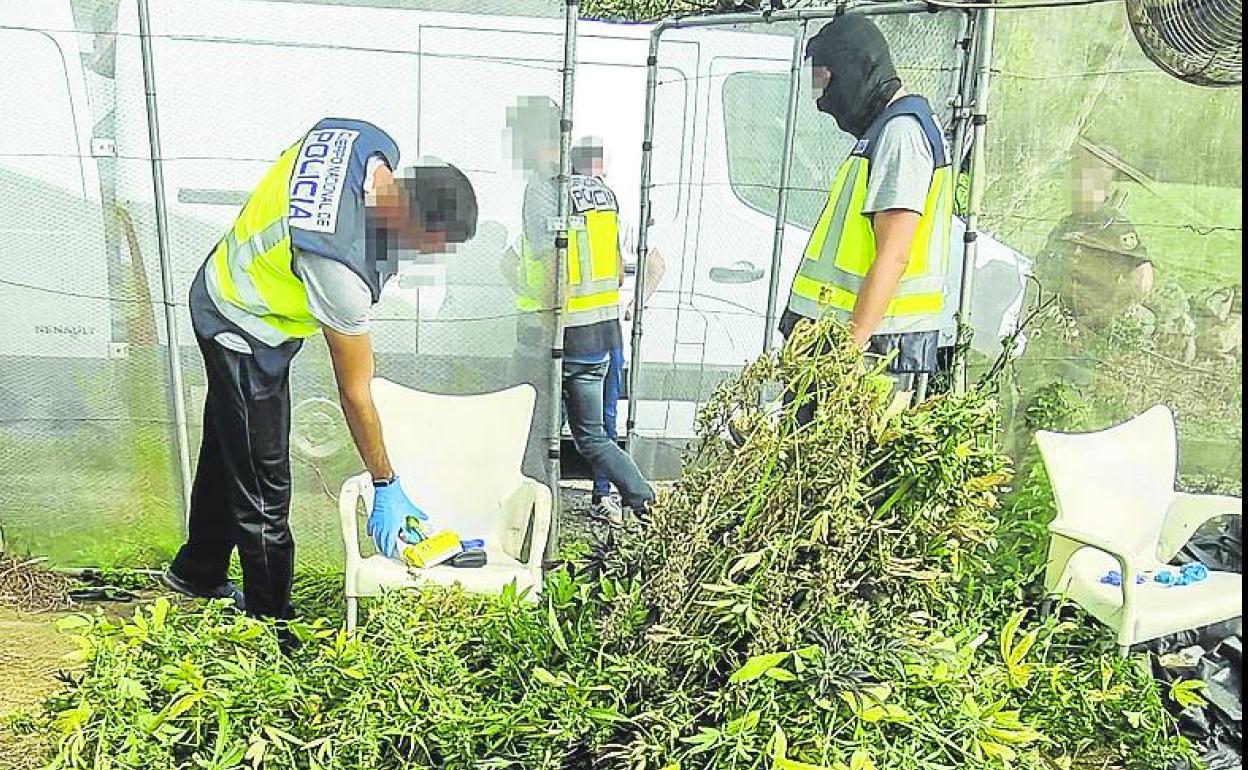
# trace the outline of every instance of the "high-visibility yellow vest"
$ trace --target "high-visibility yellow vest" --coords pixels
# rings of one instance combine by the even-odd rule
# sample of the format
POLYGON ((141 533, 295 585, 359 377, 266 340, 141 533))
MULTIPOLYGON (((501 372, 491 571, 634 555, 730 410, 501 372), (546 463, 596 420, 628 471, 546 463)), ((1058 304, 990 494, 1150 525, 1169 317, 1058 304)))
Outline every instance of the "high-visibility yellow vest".
POLYGON ((792 287, 788 308, 801 316, 814 319, 829 311, 848 319, 852 316, 861 286, 876 257, 876 241, 871 217, 863 212, 874 143, 888 121, 906 114, 918 119, 931 146, 935 167, 921 217, 911 246, 909 263, 877 333, 897 333, 939 330, 945 301, 954 193, 948 154, 928 101, 918 96, 905 96, 889 105, 838 169, 824 209, 814 229, 792 287))
POLYGON ((380 298, 381 282, 376 266, 367 264, 362 193, 363 159, 380 152, 391 163, 397 162, 397 148, 385 133, 362 121, 329 119, 322 121, 281 155, 251 194, 231 228, 217 244, 204 268, 205 287, 217 310, 227 320, 268 346, 276 347, 289 340, 310 337, 320 328, 309 309, 305 286, 292 268, 292 235, 299 246, 340 262, 353 269, 368 284, 374 303, 380 298))
POLYGON ((614 194, 601 179, 587 176, 573 176, 570 186, 572 222, 570 226, 567 259, 568 287, 565 300, 565 326, 570 328, 619 319, 621 256, 619 249, 618 203, 614 194))
POLYGON ((229 320, 265 344, 277 346, 291 338, 304 338, 315 334, 319 327, 309 310, 305 288, 291 268, 292 252, 287 219, 291 171, 302 141, 284 152, 250 196, 232 227, 216 246, 205 269, 206 287, 218 310, 229 320))
POLYGON ((527 234, 521 234, 520 265, 523 291, 517 298, 516 302, 518 310, 528 313, 538 312, 551 306, 553 295, 552 287, 548 279, 548 264, 535 256, 527 234))
MULTIPOLYGON (((586 176, 573 176, 570 185, 570 219, 563 308, 565 326, 569 328, 587 326, 604 321, 618 320, 619 312, 621 256, 619 250, 618 204, 613 193, 600 179, 586 176)), ((553 288, 549 280, 551 260, 537 257, 527 233, 522 236, 520 262, 525 291, 517 299, 517 307, 524 312, 535 312, 551 307, 553 288)))

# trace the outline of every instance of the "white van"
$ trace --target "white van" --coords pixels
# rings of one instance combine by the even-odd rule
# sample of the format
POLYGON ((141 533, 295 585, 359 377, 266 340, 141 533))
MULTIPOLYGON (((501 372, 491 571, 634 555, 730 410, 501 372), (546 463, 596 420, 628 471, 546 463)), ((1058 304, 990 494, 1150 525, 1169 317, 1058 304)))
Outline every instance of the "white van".
MULTIPOLYGON (((393 135, 407 160, 431 154, 464 168, 477 188, 483 217, 477 240, 440 264, 410 268, 386 293, 375 322, 380 370, 418 386, 457 391, 492 388, 514 353, 514 299, 498 267, 501 251, 518 236, 523 179, 506 157, 505 112, 520 95, 560 96, 563 22, 556 18, 444 13, 419 0, 205 0, 151 3, 154 67, 176 303, 183 303, 193 274, 270 162, 306 128, 325 115, 368 119, 393 135)), ((666 256, 667 271, 647 311, 642 357, 638 455, 657 478, 674 473, 679 448, 692 432, 695 407, 719 381, 762 352, 774 222, 775 190, 792 39, 790 34, 690 30, 663 38, 656 106, 652 244, 666 256)), ((72 175, 61 162, 49 184, 68 199, 99 207, 99 168, 108 168, 104 185, 132 222, 152 293, 160 297, 143 73, 134 3, 120 3, 109 90, 91 89, 116 103, 104 136, 94 137, 79 115, 92 112, 84 83, 99 78, 79 65, 91 35, 74 35, 68 2, 47 2, 30 9, 0 3, 0 31, 25 47, 0 44, 0 57, 17 56, 9 67, 49 81, 44 90, 0 85, 20 132, 65 144, 45 151, 84 158, 72 175), (52 34, 13 30, 17 27, 66 30, 52 34)), ((125 355, 108 317, 116 305, 76 296, 107 294, 109 249, 98 217, 63 217, 92 231, 52 249, 32 274, 25 231, 46 218, 21 197, 42 171, 23 148, 44 146, 28 138, 0 148, 0 300, 3 314, 0 355, 8 357, 0 382, 7 390, 13 363, 48 354, 37 326, 83 327, 78 353, 89 359, 125 355), (34 302, 7 283, 20 280, 65 289, 34 302), (74 270, 55 270, 69 252, 74 270)), ((603 137, 608 152, 608 179, 635 227, 649 26, 580 23, 574 131, 603 137)), ((780 309, 833 166, 849 145, 803 94, 794 174, 780 283, 780 309)), ((333 389, 322 346, 314 343, 296 368, 296 403, 310 405, 305 425, 296 406, 295 449, 320 457, 346 446, 346 430, 323 424, 333 389)), ((1026 270, 1022 259, 1005 250, 995 257, 1008 265, 1004 307, 1014 303, 1026 270)), ((928 16, 895 21, 893 34, 940 35, 943 23, 928 16)), ((199 381, 188 317, 178 308, 191 391, 199 381)), ((941 72, 919 85, 947 88, 952 73, 941 72)), ((1001 315, 975 322, 996 337, 1001 315)))
POLYGON ((84 81, 76 62, 77 47, 68 5, 36 10, 32 5, 11 3, 3 7, 0 30, 0 98, 7 124, 0 136, 0 251, 8 257, 0 262, 0 357, 96 357, 106 355, 109 336, 107 305, 82 295, 98 294, 107 284, 103 261, 95 258, 78 270, 71 256, 79 250, 103 255, 103 242, 99 208, 100 196, 96 168, 90 157, 91 122, 83 109, 87 102, 84 81))

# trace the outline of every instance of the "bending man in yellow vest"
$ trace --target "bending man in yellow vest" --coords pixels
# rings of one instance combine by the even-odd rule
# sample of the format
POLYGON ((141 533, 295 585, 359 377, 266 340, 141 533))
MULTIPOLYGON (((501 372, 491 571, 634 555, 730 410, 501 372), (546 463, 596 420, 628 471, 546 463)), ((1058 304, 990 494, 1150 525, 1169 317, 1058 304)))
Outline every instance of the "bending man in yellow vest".
MULTIPOLYGON (((824 26, 806 45, 817 108, 833 117, 841 129, 858 139, 849 157, 838 167, 825 208, 815 227, 795 279, 779 331, 787 337, 802 319, 815 319, 828 311, 849 322, 854 339, 874 355, 893 356, 888 367, 905 390, 913 374, 936 370, 940 318, 944 305, 953 197, 949 159, 942 132, 926 98, 906 93, 895 69, 886 40, 873 23, 863 16, 845 15, 824 26)), ((814 403, 804 404, 798 418, 805 422, 813 417, 814 403)))
POLYGON ((406 516, 425 517, 407 497, 390 463, 370 388, 374 365, 368 318, 386 279, 396 271, 399 252, 437 253, 474 236, 478 207, 472 185, 457 168, 441 164, 407 169, 397 175, 399 148, 385 132, 361 120, 323 119, 282 154, 249 197, 236 220, 200 268, 190 291, 190 311, 208 377, 202 443, 192 492, 188 537, 163 580, 174 590, 197 597, 229 597, 255 617, 289 618, 294 546, 288 520, 291 491, 289 455, 290 407, 290 363, 306 338, 324 329, 348 427, 377 490, 367 529, 381 551, 393 556, 406 516), (232 549, 239 549, 245 596, 226 579, 232 549))

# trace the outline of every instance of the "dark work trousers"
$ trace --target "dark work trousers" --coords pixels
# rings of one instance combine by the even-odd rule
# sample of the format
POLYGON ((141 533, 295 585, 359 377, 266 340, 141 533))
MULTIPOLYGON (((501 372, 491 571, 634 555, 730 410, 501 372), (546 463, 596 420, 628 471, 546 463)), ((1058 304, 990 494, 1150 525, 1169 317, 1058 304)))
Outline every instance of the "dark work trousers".
POLYGON ((225 583, 231 550, 237 547, 242 568, 247 612, 255 617, 290 619, 294 545, 289 525, 291 490, 289 443, 291 409, 288 366, 277 375, 261 370, 251 354, 240 354, 202 337, 199 342, 207 372, 207 395, 204 410, 202 442, 191 497, 188 539, 173 561, 172 572, 183 580, 206 589, 225 583))
MULTIPOLYGON (((795 415, 796 424, 801 427, 813 421, 818 400, 818 392, 805 394, 805 400, 799 406, 795 415)), ((915 374, 889 371, 889 376, 893 379, 895 392, 908 392, 914 390, 915 374)), ((882 356, 874 351, 882 342, 880 337, 872 337, 869 350, 863 355, 869 365, 874 365, 882 356)), ((782 402, 787 408, 798 396, 792 389, 785 388, 782 402)), ((827 352, 827 342, 821 342, 817 354, 823 354, 827 352)))

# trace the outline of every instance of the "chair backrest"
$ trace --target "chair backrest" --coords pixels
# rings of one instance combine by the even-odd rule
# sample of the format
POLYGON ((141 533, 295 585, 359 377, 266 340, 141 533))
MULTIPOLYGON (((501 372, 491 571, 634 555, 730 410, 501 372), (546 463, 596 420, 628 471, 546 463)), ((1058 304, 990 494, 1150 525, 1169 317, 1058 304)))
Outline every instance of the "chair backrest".
POLYGON ((453 396, 424 393, 378 377, 372 381, 372 391, 390 458, 409 497, 430 516, 432 529, 453 529, 466 538, 491 538, 501 512, 500 502, 519 486, 522 475, 521 468, 537 391, 531 385, 519 385, 501 391, 479 395, 453 396))
POLYGON ((1065 434, 1042 431, 1035 435, 1057 501, 1057 516, 1055 522, 1116 544, 1130 555, 1150 556, 1154 553, 1167 510, 1173 498, 1177 456, 1177 443, 1174 416, 1165 405, 1157 405, 1129 421, 1102 431, 1078 434, 1065 434))

